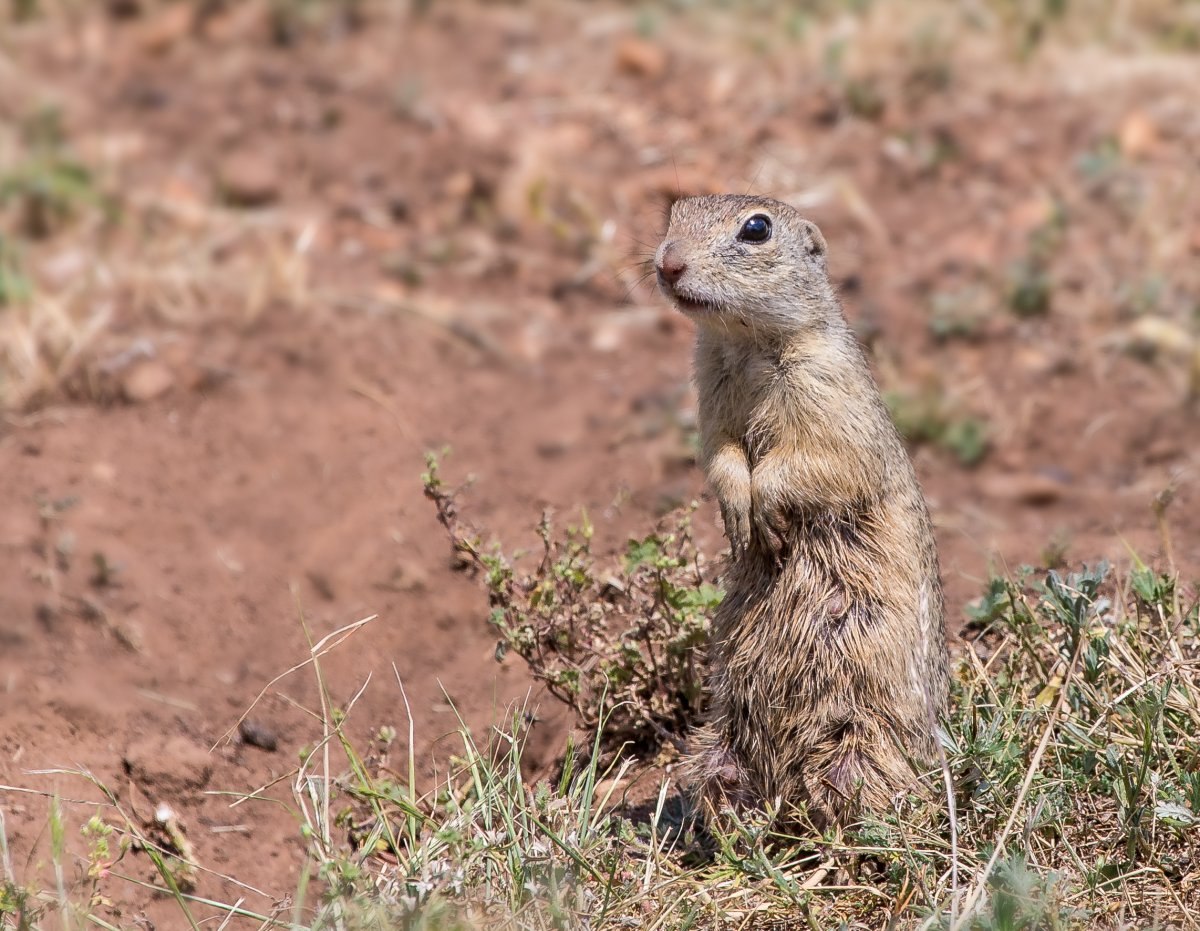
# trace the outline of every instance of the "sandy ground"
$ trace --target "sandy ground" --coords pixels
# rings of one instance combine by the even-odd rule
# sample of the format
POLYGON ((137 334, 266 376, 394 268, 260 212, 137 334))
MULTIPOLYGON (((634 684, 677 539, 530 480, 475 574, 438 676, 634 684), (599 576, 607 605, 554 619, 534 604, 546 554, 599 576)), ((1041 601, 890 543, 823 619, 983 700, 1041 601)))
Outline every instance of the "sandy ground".
MULTIPOLYGON (((364 24, 330 17, 276 44, 262 4, 201 7, 143 4, 127 19, 90 7, 68 26, 52 19, 13 27, 0 48, 0 122, 9 133, 41 105, 55 103, 69 144, 121 206, 117 221, 75 221, 29 247, 32 272, 47 291, 88 280, 72 312, 106 315, 103 330, 49 389, 12 406, 0 430, 0 783, 83 800, 98 796, 82 777, 36 773, 59 768, 90 770, 140 818, 165 801, 181 815, 202 866, 199 893, 265 910, 293 890, 303 850, 294 816, 267 801, 230 807, 230 797, 285 776, 320 733, 314 677, 304 669, 271 688, 249 716, 278 739, 275 752, 223 739, 269 681, 307 656, 306 639, 375 616, 323 663, 334 700, 344 706, 366 681, 348 730, 365 747, 385 724, 401 731, 393 756, 407 753, 403 682, 426 776, 453 750, 456 710, 477 730, 536 693, 516 656, 496 664, 483 594, 455 565, 419 482, 425 450, 448 448, 447 478, 473 477, 468 516, 513 547, 528 546, 544 507, 567 519, 587 508, 604 552, 704 490, 691 457, 695 401, 689 383, 691 331, 640 279, 670 198, 681 191, 749 190, 793 199, 823 227, 840 291, 886 389, 906 399, 910 418, 985 425, 988 450, 976 466, 963 465, 952 441, 913 446, 937 526, 953 632, 990 570, 1142 556, 1196 577, 1200 551, 1196 485, 1200 434, 1189 375, 1200 304, 1200 71, 1194 58, 1145 52, 1047 51, 1029 64, 956 42, 931 64, 876 22, 851 33, 841 76, 821 64, 837 29, 793 39, 772 27, 662 11, 655 22, 622 5, 435 5, 428 15, 368 7, 364 24), (1024 259, 1049 274, 1048 308, 1014 299, 1024 259), (1173 553, 1165 553, 1151 504, 1167 488, 1173 553)), ((48 798, 5 790, 0 801, 19 876, 45 876, 48 798)), ((116 880, 104 887, 127 918, 144 913, 171 927, 172 905, 116 880)), ((548 767, 561 745, 564 715, 545 705, 528 763, 548 767)), ((707 551, 721 549, 716 510, 706 500, 698 524, 707 551)), ((132 854, 120 869, 150 880, 150 862, 132 854)), ((86 820, 95 806, 70 804, 69 820, 86 820)), ((290 799, 287 778, 265 795, 290 799)))

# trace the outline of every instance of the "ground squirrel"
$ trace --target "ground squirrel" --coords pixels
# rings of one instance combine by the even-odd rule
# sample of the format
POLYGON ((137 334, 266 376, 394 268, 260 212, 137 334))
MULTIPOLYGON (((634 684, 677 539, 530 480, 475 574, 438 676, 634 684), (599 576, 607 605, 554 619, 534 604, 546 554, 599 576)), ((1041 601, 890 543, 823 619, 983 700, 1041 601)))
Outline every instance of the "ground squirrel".
POLYGON ((670 300, 697 324, 696 361, 702 465, 719 503, 731 549, 724 600, 713 617, 707 720, 693 741, 690 777, 702 810, 744 809, 780 801, 790 811, 803 807, 817 827, 847 822, 862 804, 878 810, 914 781, 914 769, 937 760, 937 729, 946 701, 947 669, 942 592, 930 518, 910 461, 828 279, 825 241, 817 227, 785 204, 767 198, 726 195, 680 199, 671 208, 669 229, 654 258, 659 284, 670 300))

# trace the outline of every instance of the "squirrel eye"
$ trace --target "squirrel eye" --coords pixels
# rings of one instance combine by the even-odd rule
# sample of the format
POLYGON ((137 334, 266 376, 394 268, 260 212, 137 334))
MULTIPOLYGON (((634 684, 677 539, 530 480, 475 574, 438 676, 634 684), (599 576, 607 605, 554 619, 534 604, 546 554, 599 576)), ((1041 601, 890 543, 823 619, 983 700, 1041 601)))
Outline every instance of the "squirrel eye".
POLYGON ((752 243, 761 243, 766 241, 771 237, 772 227, 770 218, 763 214, 756 214, 745 221, 738 235, 739 240, 752 243))

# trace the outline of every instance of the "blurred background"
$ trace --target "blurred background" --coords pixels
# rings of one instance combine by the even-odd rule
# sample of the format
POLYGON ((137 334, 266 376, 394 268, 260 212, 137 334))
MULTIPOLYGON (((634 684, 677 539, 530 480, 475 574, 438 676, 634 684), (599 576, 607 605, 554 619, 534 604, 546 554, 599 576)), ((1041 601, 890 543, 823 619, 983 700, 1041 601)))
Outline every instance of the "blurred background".
MULTIPOLYGON (((484 594, 456 561, 420 485, 426 450, 442 451, 446 481, 474 480, 462 504, 485 538, 532 549, 543 508, 563 524, 590 515, 603 553, 695 498, 701 547, 715 558, 724 542, 696 465, 690 324, 664 306, 646 273, 671 200, 681 194, 732 191, 773 195, 800 207, 823 228, 839 293, 911 447, 937 523, 953 641, 991 572, 1140 559, 1195 577, 1200 558, 1196 481, 1200 453, 1200 4, 1178 0, 977 0, 973 2, 472 2, 468 0, 9 0, 0 9, 0 782, 85 794, 77 781, 30 776, 29 770, 74 764, 126 787, 135 806, 166 796, 188 819, 202 861, 269 890, 290 889, 302 851, 289 817, 266 805, 235 810, 205 790, 252 787, 286 775, 312 736, 316 690, 307 672, 285 679, 251 710, 249 736, 208 753, 271 679, 308 656, 305 622, 314 638, 377 614, 325 662, 335 699, 347 704, 370 675, 350 726, 368 739, 386 725, 408 734, 398 675, 411 706, 419 758, 434 764, 459 713, 482 728, 532 688, 518 657, 496 663, 484 594), (224 842, 226 831, 253 834, 255 845, 224 842)), ((6 830, 15 851, 34 850, 46 820, 40 801, 16 798, 6 830)), ((543 704, 530 758, 549 765, 563 744, 564 716, 543 704)))

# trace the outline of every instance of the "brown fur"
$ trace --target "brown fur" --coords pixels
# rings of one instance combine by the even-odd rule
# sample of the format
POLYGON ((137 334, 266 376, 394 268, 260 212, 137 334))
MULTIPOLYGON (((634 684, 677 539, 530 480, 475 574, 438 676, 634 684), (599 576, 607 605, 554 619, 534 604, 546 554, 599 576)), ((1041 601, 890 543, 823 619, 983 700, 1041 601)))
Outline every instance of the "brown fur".
POLYGON ((666 236, 656 256, 660 284, 669 298, 698 323, 696 362, 703 467, 719 502, 731 548, 725 599, 714 617, 707 721, 694 740, 691 774, 700 805, 711 814, 773 803, 805 807, 816 826, 847 822, 862 805, 882 809, 937 757, 937 723, 946 706, 947 672, 942 593, 929 515, 908 457, 827 278, 824 240, 815 226, 787 205, 769 199, 727 195, 683 199, 674 204, 666 236), (772 237, 762 244, 739 241, 738 234, 746 218, 762 213, 772 220, 772 237))

